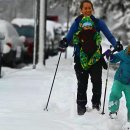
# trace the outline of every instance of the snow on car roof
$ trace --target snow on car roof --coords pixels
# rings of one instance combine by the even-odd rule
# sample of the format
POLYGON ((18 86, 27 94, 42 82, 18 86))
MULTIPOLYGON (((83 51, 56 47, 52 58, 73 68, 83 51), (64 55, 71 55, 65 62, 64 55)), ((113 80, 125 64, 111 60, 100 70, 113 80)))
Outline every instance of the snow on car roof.
MULTIPOLYGON (((33 26, 34 26, 34 19, 22 18, 16 18, 12 20, 11 23, 14 24, 18 25, 19 27, 28 25, 33 26)), ((47 33, 48 31, 51 35, 52 39, 54 39, 54 29, 61 27, 63 26, 59 23, 54 21, 48 20, 46 21, 46 25, 47 33)))
POLYGON ((17 32, 13 26, 12 25, 12 24, 5 20, 1 20, 0 18, 0 32, 3 33, 7 38, 8 35, 12 35, 19 36, 17 32))
POLYGON ((34 26, 34 19, 30 19, 26 18, 22 19, 23 18, 18 18, 14 19, 10 22, 13 24, 15 24, 21 27, 21 26, 26 25, 34 26))
MULTIPOLYGON (((15 24, 21 27, 21 26, 25 25, 29 25, 34 26, 34 19, 22 18, 16 18, 11 21, 12 24, 15 24)), ((49 30, 51 28, 56 28, 60 26, 61 26, 61 24, 50 20, 47 20, 47 30, 49 30)))

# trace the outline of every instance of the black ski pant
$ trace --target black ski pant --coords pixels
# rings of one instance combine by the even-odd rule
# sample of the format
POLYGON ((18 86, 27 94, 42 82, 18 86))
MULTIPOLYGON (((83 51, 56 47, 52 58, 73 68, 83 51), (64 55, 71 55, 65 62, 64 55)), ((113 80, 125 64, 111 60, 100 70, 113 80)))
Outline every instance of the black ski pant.
POLYGON ((101 100, 102 84, 102 63, 100 61, 96 63, 88 70, 83 70, 78 59, 74 58, 76 59, 74 59, 75 63, 74 67, 77 79, 77 86, 78 84, 77 93, 77 104, 81 106, 85 107, 85 106, 87 103, 87 92, 88 82, 89 76, 91 77, 92 87, 92 93, 93 93, 91 101, 93 105, 101 105, 100 99, 101 100))

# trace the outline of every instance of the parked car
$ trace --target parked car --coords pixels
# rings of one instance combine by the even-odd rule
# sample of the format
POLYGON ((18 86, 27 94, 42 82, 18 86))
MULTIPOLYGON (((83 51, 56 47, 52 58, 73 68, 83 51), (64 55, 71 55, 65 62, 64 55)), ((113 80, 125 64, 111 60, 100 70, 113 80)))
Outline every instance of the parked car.
MULTIPOLYGON (((30 19, 16 18, 17 19, 13 19, 12 22, 11 22, 16 29, 20 36, 22 35, 26 37, 25 43, 24 44, 27 48, 28 51, 26 57, 27 55, 28 59, 32 59, 33 57, 33 53, 34 37, 34 19, 30 19)), ((51 56, 58 54, 58 49, 59 43, 61 36, 60 31, 61 33, 61 25, 60 23, 48 20, 47 21, 46 23, 47 27, 46 38, 45 55, 46 57, 51 56)))
POLYGON ((2 63, 4 66, 15 67, 16 67, 17 64, 21 62, 22 62, 22 54, 24 50, 23 39, 21 36, 20 38, 17 32, 13 26, 12 25, 12 24, 4 20, 0 20, 0 31, 5 37, 4 41, 3 39, 2 42, 2 50, 3 54, 2 59, 2 63))
POLYGON ((48 52, 50 56, 57 55, 58 53, 59 41, 60 41, 62 37, 62 33, 63 29, 62 31, 62 25, 60 23, 48 20, 47 21, 46 23, 47 27, 47 46, 48 52))
POLYGON ((3 55, 2 48, 2 40, 6 39, 5 38, 5 37, 1 32, 0 35, 0 79, 1 77, 1 72, 2 60, 2 53, 3 55))
POLYGON ((24 53, 24 62, 27 63, 31 63, 33 60, 33 53, 34 39, 34 29, 33 25, 29 24, 27 25, 23 25, 21 26, 15 23, 14 25, 14 22, 17 22, 15 21, 11 21, 13 22, 13 25, 17 31, 20 36, 25 36, 24 45, 24 46, 26 49, 26 51, 24 53))

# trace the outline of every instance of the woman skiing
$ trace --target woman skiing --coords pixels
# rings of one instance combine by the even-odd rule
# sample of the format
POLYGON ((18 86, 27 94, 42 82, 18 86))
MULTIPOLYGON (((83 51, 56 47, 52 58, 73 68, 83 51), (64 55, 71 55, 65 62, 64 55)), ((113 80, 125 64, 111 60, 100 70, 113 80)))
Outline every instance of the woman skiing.
POLYGON ((88 0, 83 0, 80 5, 80 9, 81 15, 76 18, 66 36, 62 41, 61 39, 59 47, 61 51, 65 50, 65 48, 70 44, 68 43, 73 42, 74 48, 74 60, 75 64, 74 67, 78 83, 77 82, 78 87, 77 92, 77 111, 78 115, 83 115, 86 111, 87 97, 87 93, 86 93, 88 85, 88 80, 90 75, 91 77, 91 81, 93 85, 92 92, 93 93, 92 98, 92 108, 95 109, 100 110, 101 102, 102 80, 102 67, 104 66, 105 69, 107 69, 104 59, 99 60, 102 53, 100 31, 102 31, 105 36, 108 40, 117 50, 121 50, 122 49, 122 45, 117 43, 114 37, 109 30, 103 20, 95 18, 93 15, 94 10, 92 2, 88 0), (85 26, 87 29, 84 31, 85 26))

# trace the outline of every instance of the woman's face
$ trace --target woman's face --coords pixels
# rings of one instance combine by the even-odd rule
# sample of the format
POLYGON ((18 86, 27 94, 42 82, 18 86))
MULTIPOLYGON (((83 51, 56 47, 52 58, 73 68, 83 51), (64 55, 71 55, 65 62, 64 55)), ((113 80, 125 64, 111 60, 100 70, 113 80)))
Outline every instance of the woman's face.
POLYGON ((81 8, 81 13, 85 16, 91 16, 93 12, 93 9, 90 3, 85 2, 83 5, 82 10, 81 8))

